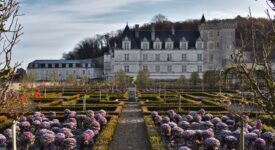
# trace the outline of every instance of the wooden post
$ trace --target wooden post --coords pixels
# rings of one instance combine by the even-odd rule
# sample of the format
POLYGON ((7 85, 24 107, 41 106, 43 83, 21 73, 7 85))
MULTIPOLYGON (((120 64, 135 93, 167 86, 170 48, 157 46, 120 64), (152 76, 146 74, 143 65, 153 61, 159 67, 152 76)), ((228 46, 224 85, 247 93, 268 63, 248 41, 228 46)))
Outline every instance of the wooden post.
POLYGON ((84 94, 83 101, 83 111, 86 111, 86 94, 84 94))
POLYGON ((46 86, 44 86, 44 98, 46 98, 46 86))
POLYGON ((242 117, 241 119, 241 127, 240 140, 240 150, 245 150, 244 145, 245 144, 244 141, 244 121, 242 117))
POLYGON ((15 120, 13 120, 12 128, 13 140, 12 139, 13 145, 13 150, 17 150, 16 137, 16 127, 17 121, 15 120))
POLYGON ((101 101, 101 89, 100 91, 100 103, 101 101))
POLYGON ((181 108, 181 94, 179 92, 179 101, 178 112, 180 112, 181 108))
POLYGON ((161 96, 160 92, 161 92, 160 86, 159 88, 159 98, 161 96))

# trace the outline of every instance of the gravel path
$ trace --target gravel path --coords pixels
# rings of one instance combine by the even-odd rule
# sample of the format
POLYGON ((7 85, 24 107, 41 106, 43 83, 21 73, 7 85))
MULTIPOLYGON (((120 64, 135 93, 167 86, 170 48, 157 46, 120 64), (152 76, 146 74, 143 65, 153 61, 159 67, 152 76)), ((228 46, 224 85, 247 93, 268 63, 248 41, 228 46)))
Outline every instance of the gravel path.
POLYGON ((149 150, 150 148, 148 137, 146 132, 146 128, 144 122, 143 115, 141 111, 141 109, 138 103, 127 103, 123 111, 119 120, 119 123, 114 136, 113 143, 112 141, 110 150, 149 150))

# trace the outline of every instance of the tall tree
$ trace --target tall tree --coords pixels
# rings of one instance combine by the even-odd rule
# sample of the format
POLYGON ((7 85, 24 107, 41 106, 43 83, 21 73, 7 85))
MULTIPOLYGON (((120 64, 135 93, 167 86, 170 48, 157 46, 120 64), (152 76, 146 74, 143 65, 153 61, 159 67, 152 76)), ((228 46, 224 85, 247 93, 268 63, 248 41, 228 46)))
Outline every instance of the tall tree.
POLYGON ((77 83, 77 78, 75 74, 73 73, 74 74, 69 74, 67 80, 68 83, 71 84, 76 85, 77 83))
POLYGON ((168 19, 166 16, 165 16, 161 14, 158 14, 154 16, 151 21, 153 23, 161 23, 169 20, 168 19))
POLYGON ((148 88, 150 84, 150 77, 149 79, 150 75, 149 72, 146 70, 140 70, 137 75, 136 82, 136 84, 138 88, 148 88))
POLYGON ((128 78, 124 71, 123 70, 119 70, 116 74, 115 76, 115 80, 117 84, 117 87, 123 89, 128 87, 129 83, 130 83, 128 78))
POLYGON ((190 80, 190 84, 194 87, 196 87, 198 84, 200 80, 198 72, 192 72, 191 76, 189 80, 190 80))
POLYGON ((0 96, 0 103, 6 103, 6 92, 8 89, 13 77, 13 75, 16 70, 16 68, 21 64, 17 63, 14 65, 11 64, 12 56, 12 51, 14 47, 18 42, 20 37, 23 33, 21 32, 23 27, 21 25, 18 21, 19 2, 16 1, 18 0, 1 0, 0 3, 0 48, 1 46, 0 55, 0 59, 1 57, 0 64, 0 96))
POLYGON ((59 77, 57 72, 55 71, 54 71, 50 73, 49 77, 49 81, 55 84, 56 83, 59 81, 59 77))
POLYGON ((209 88, 214 88, 217 84, 217 79, 222 78, 220 77, 219 76, 219 72, 212 70, 208 70, 210 71, 206 71, 203 75, 203 81, 205 86, 209 88))
MULTIPOLYGON (((272 64, 274 64, 274 60, 270 56, 271 52, 275 50, 275 27, 274 23, 269 14, 267 10, 266 13, 269 16, 272 27, 273 30, 267 32, 257 29, 254 23, 254 19, 252 17, 250 12, 250 21, 252 27, 250 33, 250 38, 251 44, 250 46, 252 50, 252 56, 249 64, 244 58, 244 53, 247 42, 246 39, 242 38, 242 45, 241 49, 233 54, 232 57, 234 61, 234 69, 240 74, 244 76, 244 80, 250 91, 254 92, 254 97, 253 99, 258 105, 262 107, 265 112, 269 114, 273 118, 275 118, 275 83, 274 76, 272 68, 272 64)), ((270 6, 274 8, 274 0, 267 0, 271 5, 270 6)), ((246 37, 248 35, 242 35, 242 37, 246 37)), ((264 24, 264 27, 268 25, 264 24)))
POLYGON ((185 76, 184 75, 180 75, 179 80, 178 78, 178 83, 182 86, 180 87, 184 87, 185 84, 187 84, 187 80, 185 76))
POLYGON ((110 37, 108 33, 107 34, 101 35, 96 35, 95 37, 91 38, 86 38, 78 43, 73 50, 73 51, 66 53, 63 54, 63 58, 66 59, 79 59, 96 58, 102 56, 103 56, 103 54, 109 50, 110 46, 110 37))

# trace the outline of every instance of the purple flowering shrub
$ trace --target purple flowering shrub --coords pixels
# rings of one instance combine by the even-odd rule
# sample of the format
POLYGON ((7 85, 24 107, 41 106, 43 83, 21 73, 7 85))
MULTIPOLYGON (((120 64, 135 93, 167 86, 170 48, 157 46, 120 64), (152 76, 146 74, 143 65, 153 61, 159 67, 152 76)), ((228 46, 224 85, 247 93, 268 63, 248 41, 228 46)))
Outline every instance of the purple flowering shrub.
MULTIPOLYGON (((17 133, 17 144, 18 149, 50 149, 48 150, 65 149, 69 150, 78 149, 83 149, 79 147, 83 144, 85 148, 90 149, 92 148, 95 139, 103 127, 106 126, 107 122, 106 115, 107 117, 107 112, 103 110, 98 111, 96 114, 91 110, 87 110, 86 115, 77 115, 77 112, 66 109, 63 115, 64 116, 63 121, 58 120, 55 112, 49 112, 48 118, 40 112, 36 112, 32 115, 27 117, 25 116, 21 116, 18 121, 19 121, 16 127, 17 133)), ((0 134, 0 149, 11 149, 13 144, 12 139, 12 131, 9 127, 8 129, 4 130, 3 134, 0 134)))
MULTIPOLYGON (((199 149, 200 145, 207 149, 222 149, 226 147, 229 149, 235 149, 239 147, 241 130, 240 125, 241 118, 230 113, 226 115, 219 117, 215 117, 211 114, 206 112, 203 108, 198 111, 191 111, 186 115, 181 115, 172 110, 165 111, 165 115, 161 116, 158 112, 154 111, 150 114, 153 120, 159 131, 164 138, 168 148, 175 149, 199 149)), ((249 149, 254 149, 261 150, 273 148, 273 144, 275 143, 275 134, 270 132, 262 133, 262 122, 258 119, 255 126, 248 125, 249 117, 244 115, 244 124, 243 131, 245 140, 246 148, 249 149)))

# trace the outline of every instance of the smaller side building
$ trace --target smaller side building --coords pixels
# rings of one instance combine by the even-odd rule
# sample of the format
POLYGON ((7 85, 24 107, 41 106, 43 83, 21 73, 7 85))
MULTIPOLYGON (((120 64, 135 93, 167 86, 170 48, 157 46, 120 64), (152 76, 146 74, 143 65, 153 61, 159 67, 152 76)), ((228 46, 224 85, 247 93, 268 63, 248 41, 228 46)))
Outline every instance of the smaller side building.
POLYGON ((90 80, 95 79, 102 78, 103 73, 103 69, 101 68, 96 68, 95 64, 92 59, 84 59, 82 60, 36 60, 28 64, 27 71, 27 73, 31 73, 35 75, 36 81, 48 81, 50 80, 50 76, 54 75, 57 76, 58 80, 61 81, 67 81, 70 75, 75 75, 76 79, 80 79, 84 77, 85 76, 90 80))

